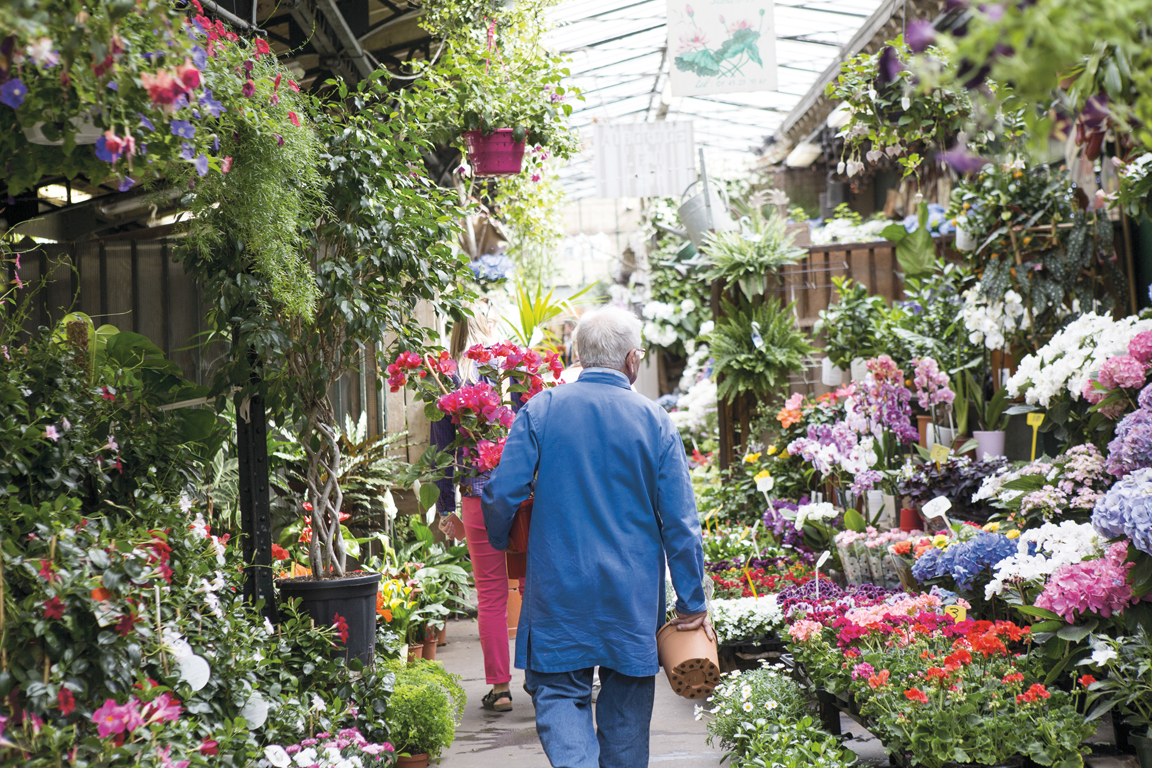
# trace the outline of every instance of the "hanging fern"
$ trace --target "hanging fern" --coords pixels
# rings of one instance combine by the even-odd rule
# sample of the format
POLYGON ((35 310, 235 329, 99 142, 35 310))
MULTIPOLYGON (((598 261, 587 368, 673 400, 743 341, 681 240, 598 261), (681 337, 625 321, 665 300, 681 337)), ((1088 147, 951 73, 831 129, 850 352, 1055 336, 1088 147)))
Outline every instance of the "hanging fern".
POLYGON ((718 383, 717 398, 728 400, 747 392, 769 401, 786 392, 789 374, 803 370, 807 356, 814 350, 796 324, 792 303, 785 307, 770 299, 757 306, 740 310, 725 300, 721 305, 724 318, 710 335, 711 349, 715 360, 713 374, 718 383), (757 345, 756 336, 762 341, 757 345))
POLYGON ((710 236, 704 250, 710 267, 704 278, 710 282, 722 279, 731 284, 737 284, 750 300, 766 291, 766 275, 803 258, 806 250, 793 246, 794 233, 788 233, 786 221, 773 211, 767 218, 756 211, 743 221, 748 223, 748 231, 729 231, 716 233, 710 236))

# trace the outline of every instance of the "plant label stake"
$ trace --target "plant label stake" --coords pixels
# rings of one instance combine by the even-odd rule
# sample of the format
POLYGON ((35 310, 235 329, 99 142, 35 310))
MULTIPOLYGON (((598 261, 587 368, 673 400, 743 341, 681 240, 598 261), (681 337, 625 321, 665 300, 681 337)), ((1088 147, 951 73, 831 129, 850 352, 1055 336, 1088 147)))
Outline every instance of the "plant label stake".
POLYGON ((937 470, 940 471, 942 462, 948 459, 950 452, 949 447, 938 443, 933 445, 929 455, 930 460, 935 462, 937 466, 937 470))
POLYGON ((946 514, 952 505, 949 499, 944 496, 938 496, 925 504, 922 508, 922 512, 924 516, 930 519, 937 518, 942 518, 945 525, 950 528, 951 524, 946 514))
POLYGON ((815 599, 819 600, 819 569, 830 557, 830 551, 825 551, 817 561, 814 567, 814 576, 816 584, 815 599))
POLYGON ((749 567, 747 564, 744 569, 745 577, 748 582, 754 597, 754 599, 758 601, 758 595, 755 589, 750 573, 749 567))
POLYGON ((1044 413, 1031 412, 1027 414, 1027 424, 1033 428, 1031 451, 1031 460, 1035 462, 1038 430, 1044 420, 1044 413))
POLYGON ((957 605, 951 605, 944 608, 944 612, 953 618, 955 623, 959 623, 966 620, 966 610, 963 606, 957 605))
POLYGON ((757 559, 760 559, 760 551, 756 539, 756 532, 759 525, 761 521, 757 520, 751 530, 750 536, 754 547, 756 552, 757 559))

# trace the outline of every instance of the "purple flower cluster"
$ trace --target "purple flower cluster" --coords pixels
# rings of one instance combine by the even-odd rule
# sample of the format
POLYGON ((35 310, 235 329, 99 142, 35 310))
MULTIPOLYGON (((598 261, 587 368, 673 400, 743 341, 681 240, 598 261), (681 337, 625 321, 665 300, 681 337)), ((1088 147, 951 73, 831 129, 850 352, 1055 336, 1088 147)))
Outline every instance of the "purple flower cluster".
POLYGON ((765 558, 750 557, 746 562, 739 557, 723 560, 705 562, 705 570, 712 573, 718 573, 734 569, 740 569, 746 566, 751 569, 774 570, 788 567, 793 561, 790 557, 782 555, 777 557, 765 558))
POLYGON ((1109 473, 1117 477, 1122 477, 1135 470, 1152 466, 1152 407, 1152 384, 1142 390, 1138 399, 1141 408, 1125 416, 1117 425, 1114 438, 1109 444, 1106 468, 1109 473))
POLYGON ((892 432, 901 443, 906 445, 919 441, 919 434, 911 419, 911 392, 905 387, 886 378, 879 379, 874 376, 869 376, 857 387, 853 398, 855 402, 851 409, 856 417, 866 419, 866 424, 855 425, 860 431, 869 430, 878 441, 882 441, 884 432, 892 432))
POLYGON ((1003 535, 995 533, 983 533, 971 539, 954 544, 943 550, 934 548, 924 553, 914 564, 912 570, 913 576, 921 583, 945 576, 950 576, 962 590, 969 590, 978 575, 993 568, 1001 561, 1016 554, 1018 550, 1017 543, 1003 535))
POLYGON ((902 594, 902 590, 889 590, 873 584, 848 585, 842 588, 834 583, 821 579, 819 586, 818 598, 815 579, 800 585, 790 586, 777 593, 777 604, 788 622, 802 618, 823 621, 842 615, 855 608, 873 606, 884 602, 894 595, 902 594))
POLYGON ((771 505, 763 516, 763 522, 766 530, 774 536, 781 546, 795 550, 805 564, 812 564, 815 560, 815 553, 812 549, 805 545, 802 531, 797 531, 793 521, 788 519, 782 514, 780 510, 788 510, 794 514, 800 505, 809 503, 808 497, 801 497, 799 504, 781 500, 773 500, 771 505))
POLYGON ((1144 467, 1131 472, 1113 486, 1097 504, 1092 516, 1092 524, 1099 535, 1108 539, 1128 537, 1139 551, 1152 555, 1152 468, 1144 467))

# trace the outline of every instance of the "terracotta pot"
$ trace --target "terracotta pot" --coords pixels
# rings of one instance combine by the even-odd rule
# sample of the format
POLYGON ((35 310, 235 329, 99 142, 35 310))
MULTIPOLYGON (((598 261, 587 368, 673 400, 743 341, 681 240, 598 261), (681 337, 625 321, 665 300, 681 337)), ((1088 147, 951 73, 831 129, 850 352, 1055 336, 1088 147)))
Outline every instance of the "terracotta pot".
POLYGON ((900 514, 900 530, 907 532, 919 529, 923 530, 922 520, 919 514, 915 509, 903 508, 900 514))
POLYGON ((411 664, 414 660, 422 658, 424 646, 423 644, 408 645, 407 662, 411 664))
POLYGON ((447 626, 445 622, 445 625, 441 627, 437 634, 437 646, 443 646, 447 644, 446 634, 446 630, 447 626))
POLYGON ((435 660, 437 652, 437 641, 435 636, 425 640, 422 646, 422 658, 428 660, 435 660))
POLYGON ((669 622, 657 632, 658 655, 660 663, 667 675, 673 690, 680 696, 691 699, 705 698, 710 695, 720 680, 720 672, 717 647, 714 640, 709 640, 703 627, 691 632, 681 632, 669 622))
POLYGON ((509 579, 509 592, 507 606, 507 619, 509 630, 509 639, 515 639, 519 620, 522 603, 522 599, 519 590, 519 581, 516 579, 509 579))
POLYGON ((429 753, 419 753, 412 755, 398 757, 396 763, 397 767, 410 768, 426 768, 429 764, 429 753))

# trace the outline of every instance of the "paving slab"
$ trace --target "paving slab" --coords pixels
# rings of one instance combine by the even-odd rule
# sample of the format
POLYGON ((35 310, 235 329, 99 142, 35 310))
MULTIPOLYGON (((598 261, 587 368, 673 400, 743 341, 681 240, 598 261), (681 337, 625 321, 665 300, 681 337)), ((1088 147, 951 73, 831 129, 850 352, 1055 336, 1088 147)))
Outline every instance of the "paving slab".
MULTIPOLYGON (((512 682, 513 710, 507 713, 494 713, 483 710, 480 701, 490 688, 484 681, 483 660, 475 619, 448 621, 448 644, 438 649, 437 659, 443 662, 447 670, 462 677, 468 701, 454 744, 442 757, 443 768, 548 768, 549 764, 536 734, 533 708, 529 697, 523 690, 523 671, 514 669, 512 682)), ((721 752, 707 746, 705 722, 694 719, 694 702, 675 695, 662 674, 657 680, 651 735, 650 764, 668 768, 712 768, 720 765, 721 752)), ((510 647, 514 656, 514 641, 510 641, 510 647)))

